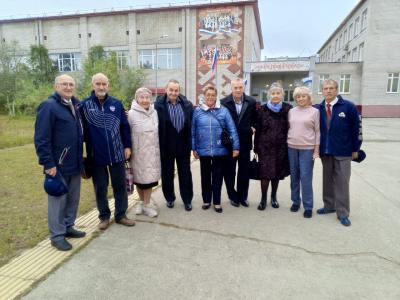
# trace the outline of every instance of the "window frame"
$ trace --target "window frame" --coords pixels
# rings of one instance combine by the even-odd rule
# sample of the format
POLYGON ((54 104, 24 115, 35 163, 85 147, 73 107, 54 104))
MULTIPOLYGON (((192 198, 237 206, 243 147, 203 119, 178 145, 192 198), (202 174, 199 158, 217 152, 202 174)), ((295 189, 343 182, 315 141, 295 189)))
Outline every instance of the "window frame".
POLYGON ((319 80, 318 89, 317 93, 320 94, 322 94, 322 85, 324 81, 330 78, 330 75, 326 73, 322 73, 324 74, 319 74, 319 80))
POLYGON ((340 74, 339 90, 339 94, 349 94, 351 93, 350 89, 351 83, 351 74, 345 73, 347 74, 340 74), (348 83, 348 91, 345 90, 347 81, 348 83))
POLYGON ((389 94, 399 94, 400 86, 400 72, 389 72, 387 78, 387 84, 386 93, 389 94), (394 82, 396 78, 397 80, 397 86, 395 92, 393 88, 394 86, 394 82), (397 76, 394 75, 397 74, 397 76), (389 87, 390 84, 390 89, 389 87))

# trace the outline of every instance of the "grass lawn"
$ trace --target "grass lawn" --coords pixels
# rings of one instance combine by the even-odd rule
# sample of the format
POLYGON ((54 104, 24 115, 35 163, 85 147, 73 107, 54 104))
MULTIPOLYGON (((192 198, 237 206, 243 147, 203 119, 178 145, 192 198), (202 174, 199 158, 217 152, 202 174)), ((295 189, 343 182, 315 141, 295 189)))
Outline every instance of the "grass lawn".
POLYGON ((26 144, 33 143, 33 139, 34 125, 35 118, 32 116, 24 116, 12 118, 4 115, 0 115, 0 149, 17 146, 21 146, 26 144))
MULTIPOLYGON (((17 255, 23 250, 34 246, 41 241, 48 238, 47 215, 47 195, 43 189, 43 172, 42 167, 38 165, 38 160, 32 143, 34 118, 30 117, 11 119, 0 115, 0 234, 0 266, 5 264, 13 257, 17 255), (23 146, 11 147, 11 145, 20 145, 27 144, 23 146)), ((81 200, 79 210, 80 215, 87 212, 96 206, 93 188, 91 180, 82 180, 81 200)))

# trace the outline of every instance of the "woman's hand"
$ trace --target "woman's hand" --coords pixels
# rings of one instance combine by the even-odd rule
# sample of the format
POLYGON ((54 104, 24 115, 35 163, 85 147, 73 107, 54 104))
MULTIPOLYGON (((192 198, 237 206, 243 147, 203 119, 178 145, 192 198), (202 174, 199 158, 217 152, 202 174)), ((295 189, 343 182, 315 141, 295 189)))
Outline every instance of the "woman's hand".
POLYGON ((193 151, 193 157, 194 155, 195 159, 199 159, 199 156, 197 152, 195 151, 193 151))
POLYGON ((233 150, 232 155, 233 159, 234 158, 239 156, 239 150, 233 150))

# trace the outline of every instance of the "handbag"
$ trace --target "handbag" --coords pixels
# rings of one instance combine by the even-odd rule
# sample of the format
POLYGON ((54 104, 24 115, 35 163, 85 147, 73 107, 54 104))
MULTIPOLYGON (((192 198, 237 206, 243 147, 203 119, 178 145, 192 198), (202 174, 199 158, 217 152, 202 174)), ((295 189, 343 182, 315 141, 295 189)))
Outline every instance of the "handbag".
POLYGON ((125 163, 126 187, 126 190, 128 195, 131 195, 134 191, 133 175, 133 171, 129 162, 127 160, 125 163))
POLYGON ((233 139, 228 130, 224 127, 219 119, 211 112, 210 111, 211 116, 215 118, 218 122, 220 125, 222 129, 221 136, 221 141, 222 145, 228 149, 228 150, 232 150, 233 146, 233 139))
POLYGON ((260 180, 259 169, 260 171, 260 165, 259 163, 257 154, 254 154, 253 158, 250 162, 250 170, 249 175, 250 179, 256 180, 260 180))

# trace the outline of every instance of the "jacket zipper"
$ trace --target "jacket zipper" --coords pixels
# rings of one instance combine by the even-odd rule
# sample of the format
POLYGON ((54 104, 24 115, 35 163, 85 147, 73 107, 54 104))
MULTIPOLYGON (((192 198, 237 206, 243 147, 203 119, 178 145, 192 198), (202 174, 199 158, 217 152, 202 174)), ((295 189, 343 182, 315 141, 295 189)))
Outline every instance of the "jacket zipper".
MULTIPOLYGON (((212 128, 212 118, 213 117, 209 116, 210 126, 210 153, 212 157, 213 155, 213 143, 212 128)), ((211 109, 210 112, 211 113, 212 113, 211 109)))

